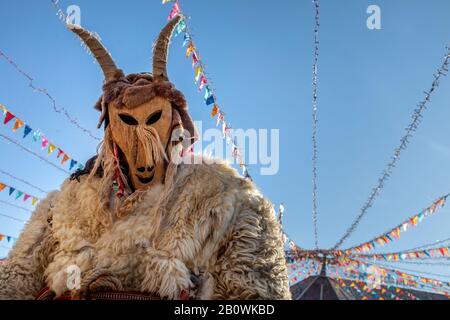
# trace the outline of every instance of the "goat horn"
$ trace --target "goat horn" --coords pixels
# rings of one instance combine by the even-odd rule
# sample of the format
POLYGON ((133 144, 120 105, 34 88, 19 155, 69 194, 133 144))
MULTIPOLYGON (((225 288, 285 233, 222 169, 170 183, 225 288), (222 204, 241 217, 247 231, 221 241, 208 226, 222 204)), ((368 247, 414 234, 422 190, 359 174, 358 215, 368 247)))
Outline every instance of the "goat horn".
POLYGON ((166 67, 167 63, 168 55, 168 49, 172 35, 174 30, 178 24, 183 18, 179 15, 169 21, 160 33, 153 51, 153 74, 156 79, 169 80, 166 67))
POLYGON ((116 72, 119 70, 115 64, 111 56, 107 50, 95 35, 89 31, 77 25, 68 25, 69 30, 70 30, 79 36, 80 38, 93 54, 100 66, 103 72, 106 81, 114 80, 116 72))

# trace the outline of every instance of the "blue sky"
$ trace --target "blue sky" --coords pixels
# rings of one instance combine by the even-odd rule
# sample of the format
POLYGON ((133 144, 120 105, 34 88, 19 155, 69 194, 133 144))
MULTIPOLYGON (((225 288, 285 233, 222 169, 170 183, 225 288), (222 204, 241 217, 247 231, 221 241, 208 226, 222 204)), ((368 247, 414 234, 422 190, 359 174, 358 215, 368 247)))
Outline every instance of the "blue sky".
MULTIPOLYGON (((397 144, 415 106, 433 80, 432 75, 440 65, 450 38, 450 3, 446 0, 370 0, 322 1, 321 6, 319 85, 319 207, 319 246, 327 248, 335 244, 358 213, 397 144), (367 8, 371 3, 381 7, 382 30, 370 30, 366 28, 367 8)), ((184 12, 190 16, 197 47, 213 79, 219 101, 234 128, 280 129, 280 170, 276 176, 260 176, 258 166, 249 167, 255 182, 274 204, 286 203, 285 228, 300 246, 310 248, 314 245, 311 209, 311 71, 313 44, 313 7, 311 1, 181 1, 184 12)), ((95 130, 98 116, 92 107, 101 93, 102 74, 74 36, 64 29, 49 0, 23 2, 0 0, 0 48, 33 77, 37 86, 44 87, 84 126, 102 135, 101 130, 95 130)), ((347 247, 370 239, 396 225, 450 191, 450 107, 450 79, 444 78, 439 89, 434 95, 420 127, 378 200, 354 234, 343 246, 347 247)), ((126 73, 150 71, 151 45, 165 21, 171 6, 161 6, 160 1, 138 0, 123 2, 111 1, 61 0, 62 7, 74 4, 80 6, 83 26, 99 33, 117 63, 126 73)), ((51 139, 76 159, 84 162, 96 152, 97 142, 74 127, 61 115, 54 112, 48 99, 28 88, 27 83, 8 63, 0 60, 0 102, 34 128, 39 128, 51 139)), ((0 168, 47 190, 57 189, 65 178, 64 174, 0 139, 1 156, 0 168)), ((169 69, 171 79, 187 97, 193 119, 203 121, 203 128, 216 126, 193 82, 193 70, 184 57, 185 49, 181 47, 182 38, 174 39, 170 52, 169 69)), ((447 206, 383 251, 402 250, 450 237, 450 210, 447 206)), ((12 122, 6 127, 0 125, 0 133, 10 136, 36 152, 45 155, 30 139, 22 140, 20 133, 11 133, 12 122)), ((16 236, 24 225, 0 216, 0 233, 16 236)), ((27 219, 29 213, 0 204, 0 213, 27 219)), ((38 196, 43 194, 0 174, 1 181, 38 196)), ((20 205, 3 191, 0 199, 20 205)), ((1 242, 0 256, 6 256, 8 243, 1 242)), ((441 267, 432 272, 446 272, 441 267)), ((57 163, 54 154, 49 160, 57 163)))

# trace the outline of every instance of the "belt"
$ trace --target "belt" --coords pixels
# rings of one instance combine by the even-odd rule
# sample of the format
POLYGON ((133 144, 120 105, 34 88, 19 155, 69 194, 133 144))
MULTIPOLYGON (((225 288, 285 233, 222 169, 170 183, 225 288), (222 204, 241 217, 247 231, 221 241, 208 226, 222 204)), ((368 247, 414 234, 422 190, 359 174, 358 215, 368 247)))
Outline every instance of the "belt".
MULTIPOLYGON (((62 295, 57 297, 53 291, 48 288, 44 288, 37 294, 36 300, 121 300, 125 301, 130 300, 139 301, 166 300, 155 294, 150 293, 136 292, 125 292, 103 291, 98 292, 86 293, 81 296, 74 296, 69 292, 67 292, 62 295)), ((189 300, 189 293, 183 289, 178 300, 189 300)))

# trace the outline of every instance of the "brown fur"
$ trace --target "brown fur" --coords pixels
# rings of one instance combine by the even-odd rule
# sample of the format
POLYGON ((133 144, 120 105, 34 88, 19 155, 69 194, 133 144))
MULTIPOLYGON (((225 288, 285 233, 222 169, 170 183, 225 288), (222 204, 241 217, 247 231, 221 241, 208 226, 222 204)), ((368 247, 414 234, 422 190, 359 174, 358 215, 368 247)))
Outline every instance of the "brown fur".
POLYGON ((140 200, 132 204, 131 213, 121 218, 116 216, 111 226, 105 227, 97 213, 101 208, 98 189, 102 179, 96 176, 89 178, 81 175, 80 182, 67 179, 59 192, 52 194, 41 203, 19 238, 6 263, 0 267, 0 299, 29 299, 34 297, 43 286, 47 285, 58 294, 65 292, 67 278, 66 267, 76 264, 82 271, 82 283, 91 283, 92 274, 99 279, 83 290, 108 289, 121 288, 125 290, 157 293, 163 297, 178 299, 181 290, 193 286, 192 275, 199 276, 201 286, 192 291, 193 297, 200 299, 289 299, 290 295, 283 246, 279 227, 275 219, 273 207, 255 188, 252 183, 240 177, 235 170, 224 163, 204 164, 179 165, 172 187, 164 193, 164 186, 157 186, 141 194, 140 200), (160 201, 162 193, 166 195, 164 201, 160 201))

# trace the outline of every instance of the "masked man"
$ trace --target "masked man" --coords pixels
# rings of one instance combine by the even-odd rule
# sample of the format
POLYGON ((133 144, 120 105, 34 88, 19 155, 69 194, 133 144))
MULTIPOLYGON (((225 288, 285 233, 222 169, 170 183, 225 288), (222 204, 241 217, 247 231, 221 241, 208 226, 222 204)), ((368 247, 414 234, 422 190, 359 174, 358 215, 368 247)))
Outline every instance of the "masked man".
POLYGON ((110 55, 93 34, 77 26, 70 27, 90 49, 103 71, 105 78, 102 95, 96 107, 101 113, 99 127, 104 123, 105 131, 104 140, 98 155, 86 163, 86 168, 64 182, 60 191, 51 193, 39 204, 4 265, 0 266, 0 299, 284 299, 290 298, 283 246, 279 226, 275 219, 272 205, 262 197, 251 182, 239 176, 236 171, 221 161, 203 161, 187 151, 196 138, 196 131, 187 110, 185 98, 168 79, 166 68, 168 49, 173 30, 180 21, 179 17, 170 21, 160 34, 153 51, 153 73, 133 74, 126 76, 116 66, 110 55))

